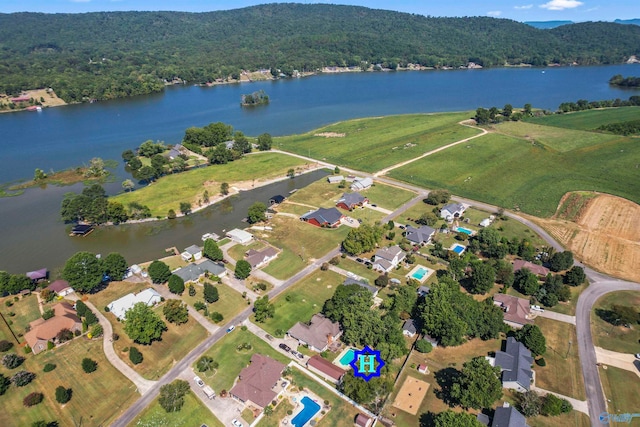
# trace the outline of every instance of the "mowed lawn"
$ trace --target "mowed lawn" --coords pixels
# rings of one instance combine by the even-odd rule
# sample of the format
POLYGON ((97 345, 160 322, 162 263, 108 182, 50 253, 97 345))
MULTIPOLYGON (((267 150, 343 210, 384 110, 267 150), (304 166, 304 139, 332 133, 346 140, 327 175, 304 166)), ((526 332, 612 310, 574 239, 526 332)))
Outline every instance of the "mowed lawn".
POLYGON ((575 326, 566 323, 539 317, 534 322, 540 328, 546 339, 547 351, 543 356, 546 362, 546 366, 542 367, 534 365, 536 376, 536 386, 581 400, 586 399, 579 357, 576 331, 575 326))
POLYGON ((188 295, 188 287, 180 298, 192 307, 196 301, 200 301, 206 304, 208 309, 209 313, 218 312, 223 315, 224 319, 218 324, 224 324, 235 316, 247 307, 247 303, 240 293, 223 283, 220 284, 214 283, 214 285, 218 290, 219 300, 213 303, 205 303, 203 293, 203 285, 198 284, 194 285, 196 291, 196 295, 192 297, 188 295))
MULTIPOLYGON (((11 370, 0 366, 0 372, 8 377, 20 370, 26 370, 36 374, 35 380, 27 386, 19 387, 12 385, 0 400, 3 409, 0 413, 0 426, 30 426, 33 422, 42 420, 47 422, 58 421, 60 426, 73 426, 78 420, 83 419, 86 426, 108 425, 133 403, 139 396, 134 385, 107 361, 102 348, 102 339, 90 340, 83 337, 74 340, 63 346, 29 357, 21 367, 11 370), (55 401, 55 390, 59 385, 72 389, 72 398, 66 405, 61 405, 55 401), (30 408, 25 408, 22 403, 23 398, 33 392, 40 392, 44 394, 43 402, 30 408), (85 373, 80 366, 84 357, 94 359, 98 364, 97 370, 90 374, 85 373), (43 366, 50 362, 58 366, 52 371, 43 373, 43 366)), ((19 348, 18 354, 23 354, 19 348)))
POLYGON ((160 405, 157 397, 129 426, 136 427, 189 427, 203 425, 205 424, 210 427, 223 427, 223 425, 200 400, 197 398, 191 390, 184 396, 184 405, 180 411, 176 412, 167 413, 160 405))
MULTIPOLYGON (((608 369, 600 368, 599 372, 605 397, 608 401, 608 412, 613 414, 624 413, 637 413, 640 406, 640 379, 634 374, 626 370, 610 366, 605 366, 608 369)), ((637 418, 631 424, 637 423, 637 418)), ((622 425, 622 423, 617 423, 614 425, 622 425)))
POLYGON ((562 196, 569 191, 588 190, 614 194, 640 203, 640 182, 637 178, 637 166, 640 162, 640 148, 634 138, 617 137, 614 141, 561 153, 539 143, 533 144, 525 139, 492 133, 432 155, 390 172, 391 177, 428 188, 447 188, 454 194, 543 217, 551 216, 555 211, 562 196))
POLYGON ((274 138, 274 147, 284 150, 369 172, 374 172, 423 154, 431 150, 480 133, 478 130, 457 123, 470 118, 473 114, 469 112, 459 112, 457 113, 424 114, 403 115, 352 120, 334 124, 303 134, 274 138), (341 137, 314 136, 322 133, 345 134, 341 137))
POLYGON ((634 354, 640 352, 640 324, 637 323, 628 328, 623 325, 617 326, 602 319, 600 314, 602 310, 609 311, 613 305, 620 305, 632 307, 637 311, 640 306, 640 292, 625 291, 621 291, 606 295, 598 300, 593 309, 591 316, 591 327, 595 345, 608 350, 624 353, 630 353, 634 354))
MULTIPOLYGON (((320 312, 325 301, 333 296, 336 287, 344 281, 344 277, 332 271, 324 271, 318 270, 300 281, 276 298, 273 302, 275 306, 275 316, 262 323, 256 323, 262 328, 274 335, 276 330, 280 329, 286 332, 290 328, 299 321, 304 322, 308 322, 314 314, 320 312)), ((254 316, 250 319, 255 323, 254 316)))
POLYGON ((564 114, 557 114, 526 119, 527 122, 570 129, 585 130, 593 130, 602 125, 622 122, 636 120, 640 119, 640 107, 634 106, 627 107, 596 109, 570 113, 564 114))
MULTIPOLYGON (((26 327, 33 321, 41 317, 37 296, 33 293, 26 296, 17 296, 18 301, 15 301, 16 296, 13 295, 0 299, 0 310, 13 332, 18 337, 21 342, 25 340, 21 335, 26 334, 26 327), (6 304, 7 300, 11 302, 12 306, 8 307, 6 304)), ((8 337, 11 337, 10 341, 16 343, 9 331, 7 331, 8 337)), ((5 329, 7 325, 0 320, 5 329)))
POLYGON ((241 370, 249 364, 252 354, 257 353, 266 355, 285 364, 289 362, 288 358, 282 355, 248 330, 243 331, 240 326, 219 341, 204 354, 211 357, 220 364, 213 374, 202 374, 200 375, 204 382, 211 386, 218 395, 220 395, 221 390, 229 391, 241 370), (245 343, 251 343, 252 350, 237 350, 238 346, 245 343))
POLYGON ((126 205, 131 202, 137 202, 150 208, 153 216, 165 217, 169 209, 173 209, 176 213, 180 212, 179 206, 181 202, 189 202, 196 207, 198 200, 202 198, 204 191, 208 191, 211 198, 219 195, 221 182, 227 182, 231 186, 236 182, 256 180, 256 183, 278 177, 284 177, 289 169, 303 165, 306 161, 285 154, 265 152, 254 154, 224 165, 213 165, 206 167, 194 169, 181 173, 164 176, 150 185, 135 191, 118 195, 110 199, 126 205))

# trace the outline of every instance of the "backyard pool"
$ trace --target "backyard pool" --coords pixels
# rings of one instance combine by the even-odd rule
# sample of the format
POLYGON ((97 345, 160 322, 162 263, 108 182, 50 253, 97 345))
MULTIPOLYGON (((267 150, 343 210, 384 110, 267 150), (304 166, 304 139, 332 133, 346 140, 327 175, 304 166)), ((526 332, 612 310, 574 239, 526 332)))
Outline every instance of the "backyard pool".
POLYGON ((340 364, 347 366, 353 361, 355 352, 353 348, 349 348, 342 356, 339 360, 340 364))
POLYGON ((454 252, 459 255, 463 253, 466 248, 466 247, 460 244, 454 244, 451 249, 454 252))
POLYGON ((468 229, 463 227, 458 227, 457 226, 456 231, 462 233, 469 235, 471 235, 473 234, 473 230, 468 229))
POLYGON ((300 401, 304 406, 302 410, 292 419, 291 424, 295 427, 302 427, 312 418, 318 413, 320 409, 320 405, 307 396, 304 396, 300 401))
POLYGON ((419 281, 420 283, 424 283, 429 276, 431 275, 431 271, 425 267, 421 266, 417 265, 419 266, 414 267, 414 269, 409 272, 406 277, 419 281))

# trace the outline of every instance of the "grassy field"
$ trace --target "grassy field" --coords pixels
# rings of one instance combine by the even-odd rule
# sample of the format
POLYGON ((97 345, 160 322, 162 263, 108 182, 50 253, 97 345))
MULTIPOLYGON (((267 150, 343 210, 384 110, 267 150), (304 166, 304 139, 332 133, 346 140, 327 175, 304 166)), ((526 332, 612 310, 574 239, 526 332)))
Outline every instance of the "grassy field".
MULTIPOLYGON (((607 365, 607 369, 601 368, 599 372, 605 396, 608 401, 608 412, 613 414, 624 413, 637 413, 640 406, 640 379, 626 370, 607 365)), ((635 418, 632 424, 639 422, 635 418)), ((622 423, 616 423, 616 425, 622 425, 622 423)))
POLYGON ((536 325, 540 327, 546 339, 547 350, 543 357, 546 361, 546 367, 535 366, 536 378, 536 386, 584 401, 586 396, 579 359, 576 331, 574 325, 539 317, 535 321, 536 325))
POLYGON ((364 171, 373 172, 415 157, 438 147, 478 134, 478 130, 460 125, 457 123, 473 116, 468 112, 441 114, 420 114, 361 119, 336 123, 304 134, 275 138, 273 146, 280 149, 350 167, 364 171), (341 137, 314 136, 323 133, 345 134, 341 137))
POLYGON ((616 326, 603 320, 598 314, 600 310, 610 310, 612 305, 617 305, 632 306, 637 310, 640 305, 640 292, 622 291, 606 295, 597 301, 591 314, 591 318, 592 332, 594 340, 594 345, 601 347, 608 350, 624 353, 638 353, 640 350, 638 343, 640 342, 640 324, 634 324, 630 329, 622 325, 616 326))
MULTIPOLYGON (((29 323, 41 317, 37 297, 34 293, 24 297, 20 296, 18 301, 15 301, 15 297, 13 295, 0 299, 0 311, 4 316, 7 322, 15 334, 22 342, 24 334, 29 323), (10 301, 14 304, 10 307, 7 307, 6 301, 10 301), (13 316, 9 315, 14 312, 13 316)), ((8 336, 12 336, 8 332, 7 330, 8 336)), ((6 324, 2 326, 6 328, 6 324)))
POLYGON ((247 304, 246 300, 242 298, 241 293, 224 284, 215 284, 219 294, 219 300, 208 305, 204 300, 203 293, 203 286, 199 285, 194 285, 197 294, 193 297, 189 296, 187 289, 182 295, 181 299, 191 306, 197 301, 205 302, 208 308, 209 312, 218 312, 222 314, 225 319, 220 323, 224 324, 227 320, 231 319, 244 309, 246 308, 247 304))
POLYGON ((223 388, 228 391, 233 385, 236 378, 242 369, 248 365, 252 354, 259 353, 268 356, 285 364, 289 362, 289 359, 279 353, 249 331, 244 331, 240 328, 236 328, 236 330, 224 337, 205 353, 220 364, 214 374, 209 376, 205 375, 200 375, 203 380, 215 390, 218 395, 223 388), (249 342, 253 349, 237 351, 238 345, 249 342))
POLYGON ((184 407, 178 412, 167 413, 160 405, 157 398, 135 419, 131 422, 130 426, 135 427, 159 427, 163 426, 170 427, 191 427, 205 424, 210 427, 223 427, 223 424, 213 415, 209 409, 202 404, 191 390, 184 398, 184 407))
POLYGON ((396 187, 379 183, 375 183, 372 187, 360 193, 368 198, 372 204, 377 204, 379 207, 391 210, 395 210, 416 196, 414 192, 396 187))
POLYGON ((221 182, 228 182, 232 187, 234 183, 255 180, 259 182, 273 178, 285 176, 288 169, 295 168, 304 164, 303 160, 290 156, 277 153, 260 153, 226 164, 194 169, 178 174, 168 175, 148 186, 138 190, 113 197, 111 200, 126 204, 134 201, 148 206, 154 216, 165 217, 169 209, 174 209, 175 213, 180 213, 179 206, 180 202, 191 202, 194 207, 207 189, 211 198, 219 194, 221 182))
POLYGON ((640 115, 640 107, 622 107, 620 108, 614 108, 590 110, 565 114, 558 114, 547 116, 526 119, 527 122, 563 128, 582 130, 592 130, 597 128, 602 125, 627 121, 637 120, 640 115))
POLYGON ((257 425, 259 427, 281 427, 280 421, 286 417, 288 409, 294 411, 294 406, 290 403, 289 399, 282 399, 278 404, 272 415, 268 416, 264 416, 257 425))
POLYGON ((228 250, 228 254, 236 261, 238 261, 244 258, 246 252, 252 249, 257 250, 261 250, 265 248, 265 246, 262 242, 254 241, 249 244, 245 245, 237 244, 233 246, 228 250))
POLYGON ((563 195, 569 191, 588 190, 614 194, 640 203, 640 182, 636 178, 636 165, 640 164, 640 151, 636 139, 619 137, 608 142, 566 152, 559 152, 538 142, 534 144, 523 138, 493 133, 440 152, 390 172, 391 177, 429 188, 447 188, 455 194, 511 209, 520 210, 536 216, 547 217, 554 213, 563 195))
POLYGON ((0 399, 3 409, 0 413, 0 426, 30 426, 33 422, 41 420, 49 422, 56 420, 60 426, 71 426, 83 419, 83 425, 90 426, 108 425, 139 397, 134 386, 108 362, 102 350, 102 340, 88 340, 83 337, 74 340, 65 345, 28 358, 21 367, 10 371, 0 366, 0 372, 9 376, 22 369, 35 373, 37 378, 29 385, 19 388, 12 386, 0 399), (72 399, 66 405, 61 405, 55 401, 55 388, 60 385, 72 389, 72 399), (28 408, 23 407, 22 399, 31 392, 42 392, 45 398, 41 404, 28 408), (83 373, 81 362, 84 357, 89 357, 98 362, 98 370, 90 374, 83 373), (57 366, 55 370, 45 373, 42 369, 46 363, 53 363, 57 366))
MULTIPOLYGON (((264 323, 259 324, 259 326, 273 335, 277 329, 286 331, 299 321, 304 322, 308 322, 314 314, 321 310, 325 301, 331 297, 335 291, 336 287, 344 281, 344 277, 332 271, 323 271, 319 270, 297 283, 275 299, 274 302, 276 313, 275 317, 268 320, 264 323)), ((252 321, 255 321, 252 315, 252 321)))
MULTIPOLYGON (((535 417, 526 419, 528 425, 532 427, 590 427, 591 425, 589 417, 585 414, 584 414, 575 410, 569 413, 551 417, 542 415, 535 417)), ((502 402, 505 401, 513 405, 517 404, 516 392, 513 390, 503 389, 504 394, 502 400, 495 406, 502 406, 502 402)))

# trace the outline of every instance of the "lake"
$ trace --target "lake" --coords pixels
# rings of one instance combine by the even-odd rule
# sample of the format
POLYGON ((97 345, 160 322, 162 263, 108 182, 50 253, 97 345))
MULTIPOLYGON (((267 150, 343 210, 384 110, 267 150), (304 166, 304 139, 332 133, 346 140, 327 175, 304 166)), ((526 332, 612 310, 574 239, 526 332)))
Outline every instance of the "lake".
MULTIPOLYGON (((92 157, 120 160, 120 153, 148 139, 174 144, 180 142, 186 128, 221 121, 253 137, 267 131, 275 136, 308 131, 320 126, 352 118, 410 113, 473 110, 478 107, 504 106, 507 102, 517 107, 529 103, 536 107, 554 110, 564 101, 627 98, 637 92, 611 87, 607 82, 614 74, 637 75, 640 66, 634 64, 594 67, 524 68, 406 72, 350 73, 314 76, 305 78, 210 87, 180 86, 167 88, 163 93, 121 100, 45 109, 42 113, 28 112, 0 114, 0 155, 3 161, 0 170, 0 182, 31 178, 35 168, 59 170, 85 163, 92 157), (251 108, 239 107, 241 94, 264 89, 271 99, 270 105, 251 108)), ((81 185, 63 188, 29 189, 22 196, 0 199, 0 216, 2 220, 2 240, 0 244, 0 269, 18 273, 46 266, 51 269, 61 266, 66 259, 80 249, 98 253, 121 252, 132 263, 163 256, 165 248, 176 246, 180 249, 199 241, 202 233, 238 226, 248 207, 255 200, 267 201, 271 195, 283 192, 293 185, 299 188, 322 176, 311 174, 250 192, 181 220, 100 229, 85 238, 69 238, 65 227, 59 219, 59 206, 64 194, 69 191, 80 192, 81 185)), ((127 177, 120 161, 116 182, 106 186, 111 195, 121 190, 120 182, 127 177)))

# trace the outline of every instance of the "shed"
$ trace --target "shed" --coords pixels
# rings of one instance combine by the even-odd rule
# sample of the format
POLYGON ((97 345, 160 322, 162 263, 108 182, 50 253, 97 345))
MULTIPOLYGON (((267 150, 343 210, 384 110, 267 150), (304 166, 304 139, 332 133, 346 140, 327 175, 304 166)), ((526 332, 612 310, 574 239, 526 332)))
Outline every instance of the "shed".
POLYGON ((344 176, 338 175, 336 176, 329 176, 327 179, 330 184, 338 184, 345 180, 344 176))
POLYGON ((359 427, 370 427, 373 423, 373 419, 366 415, 361 413, 358 413, 354 421, 354 424, 359 427))
POLYGON ((35 281, 47 279, 48 275, 48 270, 45 268, 43 268, 38 270, 32 271, 26 273, 26 276, 33 281, 35 281))
POLYGON ((88 234, 93 231, 93 226, 85 224, 79 224, 75 226, 71 229, 71 234, 75 236, 84 236, 88 234))
POLYGON ((253 235, 247 231, 235 228, 226 233, 226 236, 237 243, 243 244, 247 244, 253 240, 253 235))
POLYGON ((286 198, 284 196, 280 195, 275 195, 270 198, 269 202, 271 205, 275 205, 280 204, 285 201, 286 198))

